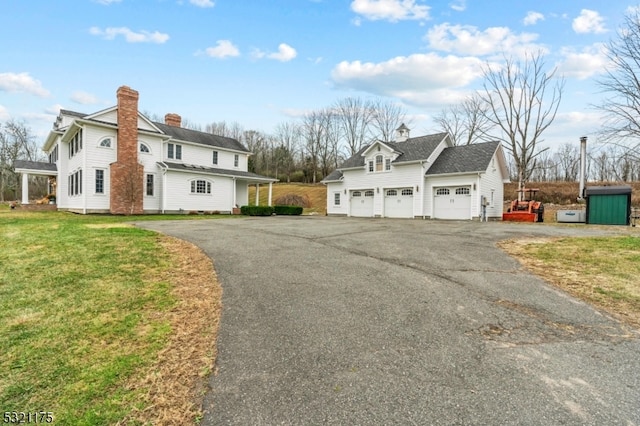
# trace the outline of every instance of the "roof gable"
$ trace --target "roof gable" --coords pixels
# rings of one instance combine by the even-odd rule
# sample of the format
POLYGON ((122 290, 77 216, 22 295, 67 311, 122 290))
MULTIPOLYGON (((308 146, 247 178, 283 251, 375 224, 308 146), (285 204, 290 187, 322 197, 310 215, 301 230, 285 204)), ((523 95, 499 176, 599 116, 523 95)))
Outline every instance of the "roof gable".
POLYGON ((449 144, 449 138, 447 133, 438 133, 419 137, 410 138, 403 142, 387 142, 377 141, 362 148, 342 164, 338 169, 343 169, 354 168, 364 166, 364 157, 369 149, 378 144, 382 144, 399 154, 391 164, 399 164, 416 161, 426 161, 434 152, 441 143, 449 144))
POLYGON ((445 148, 429 169, 427 170, 426 175, 462 173, 483 172, 487 170, 493 157, 500 145, 499 141, 490 142, 460 146, 456 146, 445 148))

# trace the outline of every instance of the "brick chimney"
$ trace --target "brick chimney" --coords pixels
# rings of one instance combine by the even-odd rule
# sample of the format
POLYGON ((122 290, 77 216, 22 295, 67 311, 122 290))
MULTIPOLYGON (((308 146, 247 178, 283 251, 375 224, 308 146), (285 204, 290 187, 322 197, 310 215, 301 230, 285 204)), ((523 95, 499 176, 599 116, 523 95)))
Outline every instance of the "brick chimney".
POLYGON ((121 86, 117 91, 117 120, 118 124, 117 135, 117 161, 110 164, 110 210, 112 214, 141 214, 143 210, 143 167, 138 161, 138 92, 126 86, 121 86))
POLYGON ((166 126, 167 125, 177 127, 181 127, 181 116, 177 114, 173 113, 169 113, 164 116, 166 126))

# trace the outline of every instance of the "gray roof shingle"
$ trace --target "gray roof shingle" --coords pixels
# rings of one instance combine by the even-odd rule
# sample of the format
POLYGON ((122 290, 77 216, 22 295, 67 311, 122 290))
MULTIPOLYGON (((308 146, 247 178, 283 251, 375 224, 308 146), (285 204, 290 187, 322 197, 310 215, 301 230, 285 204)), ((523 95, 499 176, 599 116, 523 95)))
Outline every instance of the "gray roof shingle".
MULTIPOLYGON (((401 154, 391 163, 396 164, 413 161, 426 160, 447 135, 447 133, 438 133, 432 135, 410 138, 403 142, 382 142, 399 153, 401 154)), ((355 154, 344 162, 338 169, 344 169, 364 166, 364 158, 361 154, 368 149, 374 142, 362 148, 355 154)))
POLYGON ((25 169, 30 170, 49 171, 56 172, 57 168, 56 164, 46 162, 42 162, 22 160, 15 160, 13 166, 14 164, 14 169, 25 169))
POLYGON ((250 172, 235 170, 215 168, 181 163, 167 162, 158 163, 161 167, 165 167, 171 170, 195 172, 196 171, 209 174, 231 176, 235 176, 249 179, 258 180, 277 181, 277 179, 260 175, 250 172))
MULTIPOLYGON (((153 122, 154 125, 159 128, 161 132, 177 140, 196 143, 198 144, 244 152, 249 152, 248 149, 237 140, 232 138, 220 136, 209 133, 174 126, 170 126, 163 123, 153 122)), ((60 110, 61 114, 72 116, 85 119, 89 115, 69 110, 60 110)), ((87 120, 103 123, 101 120, 89 119, 87 120)))
POLYGON ((459 146, 449 147, 444 150, 436 160, 432 166, 427 170, 426 175, 477 172, 485 171, 488 167, 491 160, 499 145, 499 142, 490 142, 459 146))

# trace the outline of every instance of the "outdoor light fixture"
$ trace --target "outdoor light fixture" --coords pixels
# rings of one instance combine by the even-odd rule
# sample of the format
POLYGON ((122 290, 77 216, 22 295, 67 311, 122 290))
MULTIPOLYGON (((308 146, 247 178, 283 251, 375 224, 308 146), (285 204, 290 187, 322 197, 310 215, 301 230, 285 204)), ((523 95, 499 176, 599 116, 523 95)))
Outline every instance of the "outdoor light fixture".
POLYGON ((416 188, 416 193, 420 192, 419 191, 419 185, 417 185, 416 188))

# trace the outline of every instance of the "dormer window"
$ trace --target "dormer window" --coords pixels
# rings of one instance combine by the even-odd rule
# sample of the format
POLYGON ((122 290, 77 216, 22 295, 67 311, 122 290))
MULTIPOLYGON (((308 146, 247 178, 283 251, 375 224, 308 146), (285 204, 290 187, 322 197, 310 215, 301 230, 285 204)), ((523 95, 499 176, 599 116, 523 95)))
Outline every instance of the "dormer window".
POLYGON ((376 155, 375 162, 376 163, 375 170, 377 172, 379 172, 383 170, 383 157, 382 155, 378 155, 377 157, 376 155))

